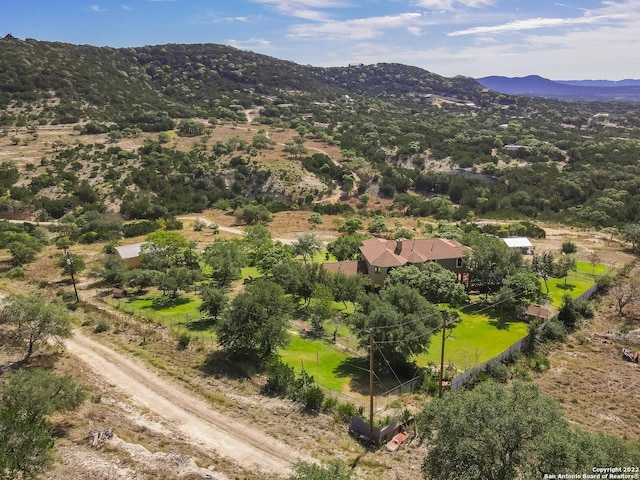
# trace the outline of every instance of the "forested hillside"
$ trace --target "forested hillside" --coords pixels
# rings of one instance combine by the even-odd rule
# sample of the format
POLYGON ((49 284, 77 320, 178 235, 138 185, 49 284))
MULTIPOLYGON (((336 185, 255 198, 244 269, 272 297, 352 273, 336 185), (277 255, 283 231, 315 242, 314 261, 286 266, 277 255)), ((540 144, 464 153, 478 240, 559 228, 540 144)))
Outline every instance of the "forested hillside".
POLYGON ((1 195, 4 208, 40 211, 45 216, 60 217, 92 198, 101 206, 105 194, 130 218, 144 216, 162 206, 162 213, 175 214, 208 208, 220 200, 257 201, 270 209, 319 208, 317 202, 337 191, 346 199, 363 195, 393 199, 393 207, 404 214, 461 220, 476 216, 534 218, 601 227, 617 226, 640 221, 640 164, 640 120, 635 102, 568 102, 504 95, 486 90, 469 77, 446 78, 418 68, 395 64, 384 64, 326 68, 301 65, 220 45, 167 45, 120 49, 9 39, 0 41, 0 124, 4 137, 1 195), (39 127, 72 123, 78 134, 102 135, 100 143, 50 146, 44 157, 26 167, 12 162, 12 149, 37 140, 39 127), (216 140, 215 126, 234 124, 257 130, 247 138, 216 140), (259 162, 260 156, 272 156, 296 171, 296 178, 275 172, 268 162, 259 162), (167 141, 175 134, 202 139, 190 152, 167 141), (281 186, 298 178, 310 178, 312 187, 294 191, 281 186), (274 132, 291 132, 284 148, 272 153, 274 132), (140 137, 146 131, 161 136, 125 145, 121 140, 140 137), (143 200, 150 206, 143 215, 130 205, 143 200), (327 147, 338 153, 326 155, 327 147))

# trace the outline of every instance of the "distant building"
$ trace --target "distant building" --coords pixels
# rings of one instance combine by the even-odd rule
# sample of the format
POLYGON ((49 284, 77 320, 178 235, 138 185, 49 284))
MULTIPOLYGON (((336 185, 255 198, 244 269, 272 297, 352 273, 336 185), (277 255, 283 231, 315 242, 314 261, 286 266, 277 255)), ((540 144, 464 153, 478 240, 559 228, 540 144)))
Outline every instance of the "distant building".
POLYGON ((505 150, 510 151, 517 151, 521 149, 525 149, 528 147, 526 146, 514 144, 506 144, 508 145, 504 145, 505 150))
POLYGON ((506 247, 514 249, 518 249, 524 254, 528 254, 533 253, 533 246, 529 239, 525 237, 508 237, 500 239, 508 246, 506 247))
POLYGON ((138 268, 142 266, 142 264, 139 257, 140 257, 142 243, 135 243, 137 244, 132 244, 115 247, 116 254, 123 260, 128 269, 138 268))

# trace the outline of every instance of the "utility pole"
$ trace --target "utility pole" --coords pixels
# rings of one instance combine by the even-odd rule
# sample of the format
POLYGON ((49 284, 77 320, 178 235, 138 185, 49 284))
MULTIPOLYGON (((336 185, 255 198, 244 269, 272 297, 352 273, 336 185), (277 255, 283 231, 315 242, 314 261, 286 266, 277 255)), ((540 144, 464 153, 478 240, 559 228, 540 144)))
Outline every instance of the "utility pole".
POLYGON ((442 335, 441 356, 440 371, 439 392, 439 396, 441 399, 443 392, 444 367, 445 346, 446 330, 446 324, 448 316, 448 311, 444 310, 442 313, 443 324, 442 327, 442 335))
POLYGON ((67 249, 65 248, 64 250, 64 254, 66 261, 72 281, 74 289, 76 299, 77 303, 80 303, 77 289, 74 276, 73 269, 72 259, 67 249))
POLYGON ((374 427, 373 423, 374 411, 374 337, 373 328, 369 328, 370 338, 370 386, 370 397, 369 401, 370 411, 369 419, 370 427, 370 431, 369 440, 373 442, 373 431, 374 427))

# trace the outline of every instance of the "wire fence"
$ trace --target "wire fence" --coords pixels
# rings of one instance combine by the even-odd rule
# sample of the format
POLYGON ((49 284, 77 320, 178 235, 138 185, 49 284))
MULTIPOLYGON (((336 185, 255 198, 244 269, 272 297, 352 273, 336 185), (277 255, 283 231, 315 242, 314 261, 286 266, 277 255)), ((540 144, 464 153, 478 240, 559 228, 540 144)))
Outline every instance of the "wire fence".
POLYGON ((184 335, 188 336, 192 340, 198 340, 203 344, 212 346, 216 344, 215 337, 211 329, 212 323, 211 319, 203 316, 200 311, 196 310, 191 311, 167 314, 158 312, 152 308, 142 308, 135 305, 128 300, 111 297, 103 297, 103 302, 117 309, 117 311, 124 313, 122 320, 125 321, 130 316, 134 316, 151 323, 158 324, 167 329, 176 337, 184 335))

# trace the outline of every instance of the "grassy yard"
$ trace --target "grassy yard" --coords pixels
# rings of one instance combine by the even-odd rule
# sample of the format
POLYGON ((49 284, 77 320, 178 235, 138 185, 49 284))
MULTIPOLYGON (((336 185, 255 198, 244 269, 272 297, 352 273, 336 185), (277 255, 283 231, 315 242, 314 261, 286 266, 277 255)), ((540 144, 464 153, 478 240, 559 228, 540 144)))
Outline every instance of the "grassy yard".
MULTIPOLYGON (((560 307, 562 303, 562 299, 564 295, 569 294, 572 298, 576 298, 588 290, 594 283, 594 278, 579 272, 570 272, 566 280, 566 285, 564 278, 549 278, 547 282, 548 283, 549 291, 548 295, 551 301, 551 304, 556 307, 560 307)), ((542 291, 546 292, 544 283, 541 279, 542 291)), ((588 269, 591 269, 590 264, 588 269)))
POLYGON ((291 340, 287 348, 280 351, 280 356, 283 362, 295 368, 296 372, 301 372, 303 362, 305 370, 321 384, 332 389, 340 391, 346 391, 352 376, 356 376, 361 373, 354 367, 349 367, 351 356, 324 340, 304 339, 297 335, 292 335, 291 340))
POLYGON ((141 296, 134 296, 120 300, 116 300, 113 304, 123 311, 141 316, 171 329, 183 331, 203 339, 214 340, 215 336, 211 329, 210 321, 203 320, 199 308, 202 303, 200 297, 189 295, 182 295, 174 299, 162 296, 158 291, 141 296))
MULTIPOLYGON (((451 362, 459 369, 466 370, 489 359, 505 350, 514 343, 527 335, 527 324, 520 321, 509 321, 502 319, 492 310, 486 310, 480 306, 464 309, 460 312, 461 322, 448 332, 445 344, 445 363, 451 362)), ((417 365, 424 366, 430 363, 439 364, 441 355, 441 331, 432 337, 431 344, 428 351, 416 357, 417 365)))

